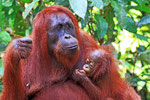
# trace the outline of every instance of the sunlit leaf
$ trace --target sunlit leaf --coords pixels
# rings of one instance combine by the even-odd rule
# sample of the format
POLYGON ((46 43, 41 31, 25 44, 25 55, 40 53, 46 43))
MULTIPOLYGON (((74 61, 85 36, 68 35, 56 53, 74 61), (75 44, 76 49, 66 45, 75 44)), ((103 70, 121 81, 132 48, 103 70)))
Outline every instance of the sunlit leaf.
POLYGON ((94 6, 100 9, 103 9, 103 1, 101 0, 90 0, 92 1, 94 6))
POLYGON ((79 1, 75 0, 69 0, 69 4, 70 2, 71 7, 75 13, 79 16, 84 19, 87 9, 87 0, 77 0, 79 1))
POLYGON ((35 0, 27 6, 24 13, 23 17, 26 18, 26 17, 32 9, 36 3, 37 2, 40 0, 35 0))
POLYGON ((112 8, 113 6, 115 13, 116 18, 117 16, 118 23, 121 29, 125 29, 129 31, 130 32, 136 33, 137 32, 137 28, 134 21, 128 16, 127 15, 126 11, 125 10, 118 2, 111 0, 112 8))
POLYGON ((15 1, 13 0, 4 0, 4 2, 2 2, 2 5, 6 6, 4 7, 9 7, 13 5, 11 4, 15 1))

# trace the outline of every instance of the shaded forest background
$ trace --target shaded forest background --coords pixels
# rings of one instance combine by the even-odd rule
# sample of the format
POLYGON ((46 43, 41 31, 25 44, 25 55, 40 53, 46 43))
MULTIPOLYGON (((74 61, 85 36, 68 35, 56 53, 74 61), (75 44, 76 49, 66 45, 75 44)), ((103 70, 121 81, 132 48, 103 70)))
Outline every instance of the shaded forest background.
POLYGON ((43 9, 50 6, 55 4, 64 6, 70 9, 76 16, 78 20, 80 27, 86 31, 88 31, 90 35, 94 37, 100 45, 108 45, 112 44, 115 49, 114 53, 114 57, 118 59, 120 62, 119 64, 118 62, 120 75, 127 80, 141 96, 143 100, 150 100, 150 0, 0 0, 0 94, 4 86, 2 82, 3 76, 3 66, 2 62, 3 60, 4 50, 11 40, 21 37, 30 35, 32 31, 32 21, 36 14, 43 9))

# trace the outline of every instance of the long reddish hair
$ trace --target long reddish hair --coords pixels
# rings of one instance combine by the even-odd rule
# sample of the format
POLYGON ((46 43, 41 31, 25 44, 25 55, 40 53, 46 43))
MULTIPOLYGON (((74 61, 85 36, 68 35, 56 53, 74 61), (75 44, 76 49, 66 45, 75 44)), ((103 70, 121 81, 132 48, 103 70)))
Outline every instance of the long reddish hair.
MULTIPOLYGON (((47 8, 46 8, 38 13, 36 16, 33 21, 33 31, 31 35, 31 36, 33 40, 33 45, 31 58, 33 62, 31 63, 35 66, 37 62, 40 62, 37 66, 40 66, 39 64, 43 64, 41 66, 47 65, 50 65, 50 58, 52 57, 49 57, 48 49, 47 44, 47 35, 46 28, 50 20, 49 19, 51 14, 54 13, 60 12, 64 13, 69 16, 69 17, 72 21, 74 25, 77 38, 79 42, 79 47, 81 46, 80 44, 80 40, 81 40, 79 28, 77 19, 76 18, 70 10, 64 7, 56 5, 52 6, 51 6, 47 8)), ((77 60, 77 57, 73 57, 75 58, 71 63, 73 63, 72 66, 75 64, 76 60, 77 60)), ((69 62, 65 62, 69 64, 69 62)))

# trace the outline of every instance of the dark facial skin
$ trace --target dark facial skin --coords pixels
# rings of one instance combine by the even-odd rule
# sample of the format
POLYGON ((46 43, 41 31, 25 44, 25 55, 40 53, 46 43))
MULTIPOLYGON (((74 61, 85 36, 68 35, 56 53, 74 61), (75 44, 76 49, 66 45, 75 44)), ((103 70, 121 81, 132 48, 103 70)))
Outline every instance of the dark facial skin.
POLYGON ((76 35, 74 26, 72 21, 71 20, 66 14, 62 13, 53 13, 52 15, 51 13, 49 25, 47 26, 48 40, 48 48, 50 51, 50 52, 57 48, 58 46, 59 48, 59 53, 63 55, 69 55, 69 54, 71 55, 77 52, 78 48, 78 40, 76 39, 76 35))
POLYGON ((94 64, 93 60, 89 59, 88 60, 87 58, 86 63, 83 67, 83 69, 85 72, 88 77, 88 74, 92 72, 94 65, 94 64))

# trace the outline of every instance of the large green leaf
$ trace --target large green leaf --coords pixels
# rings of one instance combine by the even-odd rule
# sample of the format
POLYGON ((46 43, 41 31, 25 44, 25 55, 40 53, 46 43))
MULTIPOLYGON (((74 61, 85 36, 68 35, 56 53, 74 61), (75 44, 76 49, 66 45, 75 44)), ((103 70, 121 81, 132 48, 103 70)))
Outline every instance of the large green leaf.
POLYGON ((104 38, 105 35, 107 31, 108 25, 108 24, 105 19, 101 16, 97 14, 96 16, 95 14, 96 23, 97 21, 96 26, 96 33, 94 34, 95 38, 101 39, 99 38, 104 38))
POLYGON ((32 9, 36 3, 37 2, 40 0, 33 0, 33 2, 28 5, 25 10, 23 17, 26 18, 26 17, 32 9))
POLYGON ((136 33, 137 31, 137 26, 136 26, 134 21, 132 20, 133 19, 128 16, 127 15, 126 11, 125 10, 121 5, 120 3, 113 0, 111 0, 112 8, 113 6, 115 13, 116 18, 117 16, 118 23, 121 29, 125 29, 129 31, 130 32, 136 33))
POLYGON ((87 0, 77 0, 79 1, 75 0, 69 0, 69 4, 70 2, 71 7, 75 13, 79 16, 84 19, 87 9, 87 0))
POLYGON ((150 15, 145 15, 147 16, 142 17, 140 21, 137 23, 140 28, 143 24, 150 24, 150 15))
POLYGON ((101 9, 103 9, 103 1, 101 0, 92 0, 93 5, 98 8, 101 9))

